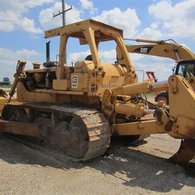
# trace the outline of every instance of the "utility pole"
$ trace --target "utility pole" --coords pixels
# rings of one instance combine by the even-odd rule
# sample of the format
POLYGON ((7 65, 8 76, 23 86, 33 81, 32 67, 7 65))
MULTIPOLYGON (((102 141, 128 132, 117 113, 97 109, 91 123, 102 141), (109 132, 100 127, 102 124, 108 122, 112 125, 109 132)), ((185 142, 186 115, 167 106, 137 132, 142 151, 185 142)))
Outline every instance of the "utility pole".
POLYGON ((54 17, 61 15, 62 15, 62 26, 65 26, 66 24, 66 12, 70 11, 72 9, 72 5, 70 8, 66 9, 65 2, 65 0, 62 0, 62 9, 61 13, 60 10, 58 14, 53 14, 53 18, 54 17))
MULTIPOLYGON (((62 9, 61 13, 60 10, 58 14, 53 14, 53 18, 54 17, 61 15, 62 15, 62 26, 65 26, 66 24, 66 12, 70 11, 72 8, 72 4, 70 8, 66 9, 65 2, 65 0, 62 0, 62 9)), ((64 63, 66 64, 67 55, 65 51, 64 58, 65 56, 65 62, 64 63)))

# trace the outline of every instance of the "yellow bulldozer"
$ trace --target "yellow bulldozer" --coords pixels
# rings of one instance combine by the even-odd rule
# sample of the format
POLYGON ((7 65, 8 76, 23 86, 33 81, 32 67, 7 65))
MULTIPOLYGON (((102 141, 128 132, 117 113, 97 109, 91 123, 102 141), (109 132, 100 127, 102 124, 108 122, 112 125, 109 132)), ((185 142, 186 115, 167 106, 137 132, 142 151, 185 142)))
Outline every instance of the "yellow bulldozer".
POLYGON ((45 32, 45 38, 60 37, 59 59, 54 62, 49 60, 49 56, 43 67, 35 66, 30 70, 24 69, 25 61, 19 61, 14 83, 10 95, 12 97, 17 85, 17 102, 10 102, 4 105, 1 114, 0 127, 0 131, 10 133, 35 137, 43 140, 48 143, 57 147, 70 155, 83 161, 97 157, 104 154, 110 144, 110 140, 112 136, 135 136, 152 134, 157 133, 166 133, 171 136, 182 140, 180 149, 172 158, 173 161, 183 163, 190 161, 195 154, 195 97, 194 90, 183 76, 179 75, 170 76, 168 82, 162 83, 152 83, 150 80, 140 83, 139 82, 125 44, 123 38, 123 31, 112 26, 92 20, 86 20, 70 24, 62 27, 49 30, 45 32), (67 42, 71 38, 79 41, 81 45, 88 45, 90 49, 90 55, 83 59, 72 64, 67 64, 66 56, 67 42), (154 105, 154 109, 149 109, 148 102, 145 98, 144 93, 162 91, 162 90, 169 91, 169 107, 161 105, 154 105), (104 62, 100 61, 99 46, 103 41, 105 45, 108 41, 114 41, 117 46, 116 59, 115 63, 104 62))

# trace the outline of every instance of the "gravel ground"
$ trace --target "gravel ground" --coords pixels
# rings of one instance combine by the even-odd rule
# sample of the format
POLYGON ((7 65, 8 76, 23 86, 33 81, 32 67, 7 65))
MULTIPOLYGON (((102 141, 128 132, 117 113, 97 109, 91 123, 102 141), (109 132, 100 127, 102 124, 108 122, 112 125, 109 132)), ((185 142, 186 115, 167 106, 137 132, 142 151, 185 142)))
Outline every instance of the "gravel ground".
POLYGON ((43 147, 39 148, 30 147, 6 137, 0 134, 0 194, 69 194, 117 194, 160 194, 164 193, 171 194, 195 194, 195 161, 192 161, 187 167, 182 167, 169 163, 166 159, 170 157, 177 149, 179 145, 178 141, 166 135, 152 135, 146 139, 146 143, 137 147, 127 147, 115 142, 111 147, 107 155, 100 157, 84 163, 74 161, 69 157, 61 153, 43 147))

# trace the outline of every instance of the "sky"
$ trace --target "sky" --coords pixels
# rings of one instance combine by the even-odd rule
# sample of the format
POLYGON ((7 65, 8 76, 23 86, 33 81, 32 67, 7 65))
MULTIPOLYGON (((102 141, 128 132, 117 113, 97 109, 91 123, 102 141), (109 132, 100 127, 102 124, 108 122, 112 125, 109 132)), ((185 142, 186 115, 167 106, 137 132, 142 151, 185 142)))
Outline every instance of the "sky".
MULTIPOLYGON (((91 19, 97 20, 119 28, 124 30, 124 38, 130 38, 134 39, 139 38, 157 40, 163 40, 172 39, 181 44, 186 46, 195 52, 195 0, 108 0, 65 0, 67 9, 72 5, 72 9, 66 13, 66 24, 72 23, 80 20, 91 19)), ((44 31, 53 28, 58 27, 62 25, 62 18, 59 16, 54 18, 53 15, 61 11, 61 0, 0 0, 0 81, 4 77, 8 77, 12 80, 13 76, 18 59, 23 59, 27 61, 27 68, 31 68, 34 61, 38 61, 42 63, 45 61, 45 44, 47 40, 44 39, 44 31)), ((141 80, 143 79, 143 71, 151 70, 155 72, 159 80, 166 80, 171 73, 175 62, 172 60, 136 54, 129 54, 141 80)), ((89 51, 86 47, 79 47, 73 42, 69 43, 68 63, 74 62, 85 57, 89 51)), ((115 47, 111 44, 102 46, 100 53, 101 58, 105 61, 113 60, 115 53, 115 47)), ((51 39, 51 54, 52 60, 57 59, 59 44, 58 38, 51 39)), ((130 44, 133 42, 126 42, 130 44)))

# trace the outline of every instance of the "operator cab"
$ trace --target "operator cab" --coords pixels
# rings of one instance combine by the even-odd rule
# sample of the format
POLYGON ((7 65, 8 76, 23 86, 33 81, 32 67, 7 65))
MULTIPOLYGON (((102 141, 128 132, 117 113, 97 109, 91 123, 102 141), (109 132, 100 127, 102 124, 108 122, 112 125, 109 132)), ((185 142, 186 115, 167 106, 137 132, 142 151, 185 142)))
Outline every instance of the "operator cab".
POLYGON ((175 75, 181 75, 185 77, 185 78, 189 78, 191 76, 195 76, 195 60, 187 60, 179 62, 177 66, 175 71, 175 75))

